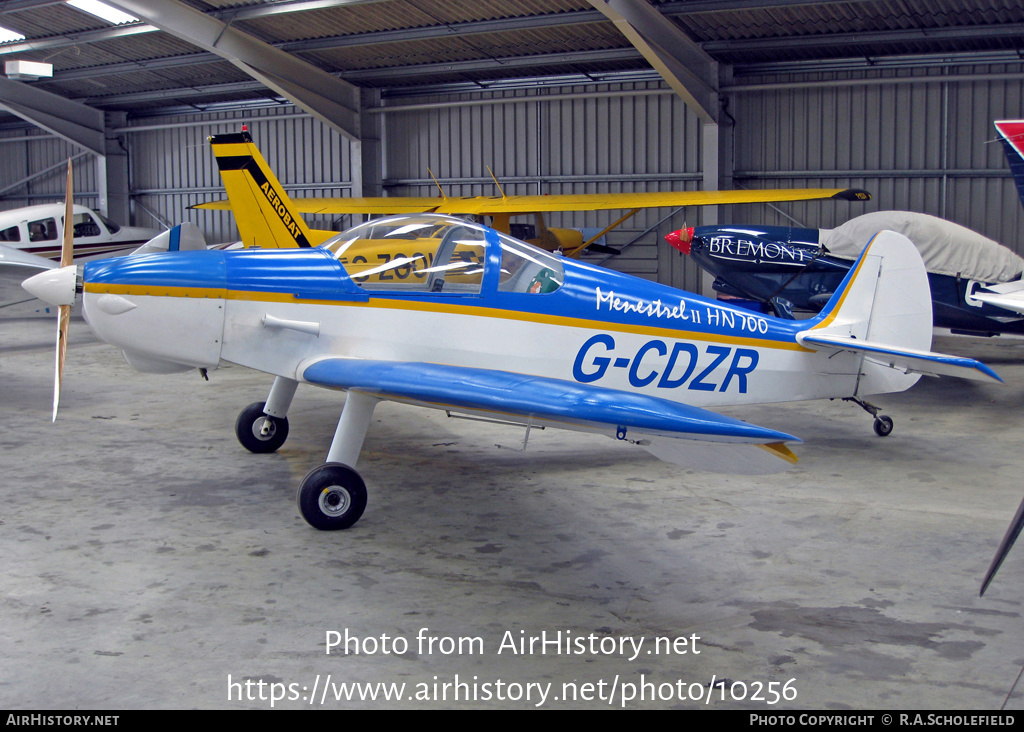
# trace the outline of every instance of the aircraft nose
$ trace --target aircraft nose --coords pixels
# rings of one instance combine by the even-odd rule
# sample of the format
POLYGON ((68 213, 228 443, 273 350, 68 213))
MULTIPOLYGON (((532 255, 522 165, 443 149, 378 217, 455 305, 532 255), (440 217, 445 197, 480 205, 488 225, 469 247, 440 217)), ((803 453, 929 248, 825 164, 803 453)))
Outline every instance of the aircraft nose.
POLYGON ((171 373, 192 368, 216 368, 219 363, 224 330, 226 271, 223 253, 204 250, 139 255, 90 261, 85 265, 82 310, 84 318, 98 338, 121 349, 130 365, 141 371, 160 373, 171 373))
POLYGON ((26 279, 22 284, 23 288, 33 296, 51 305, 57 306, 74 304, 76 296, 77 272, 77 265, 71 265, 57 269, 47 270, 26 279))
POLYGON ((691 254, 691 244, 693 237, 693 227, 690 227, 672 232, 665 236, 666 241, 683 253, 687 255, 691 254))

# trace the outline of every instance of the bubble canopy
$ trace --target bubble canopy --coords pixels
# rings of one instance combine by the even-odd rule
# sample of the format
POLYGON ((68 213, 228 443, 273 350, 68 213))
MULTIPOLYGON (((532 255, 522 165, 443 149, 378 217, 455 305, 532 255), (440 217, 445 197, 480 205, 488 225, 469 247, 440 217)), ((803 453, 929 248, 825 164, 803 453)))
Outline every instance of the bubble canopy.
POLYGON ((481 294, 488 280, 488 267, 498 267, 497 291, 539 294, 554 292, 562 285, 563 267, 559 257, 477 223, 443 215, 415 214, 375 219, 356 226, 325 241, 321 246, 331 252, 359 286, 372 291, 417 292, 457 294, 481 294))

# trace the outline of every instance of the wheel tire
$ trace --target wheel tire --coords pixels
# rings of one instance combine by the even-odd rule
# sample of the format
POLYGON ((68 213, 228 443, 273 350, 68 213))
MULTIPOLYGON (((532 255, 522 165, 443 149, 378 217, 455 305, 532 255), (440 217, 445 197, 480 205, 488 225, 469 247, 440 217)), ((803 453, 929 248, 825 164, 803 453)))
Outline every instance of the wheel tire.
POLYGON ((367 493, 364 481, 354 469, 339 463, 327 463, 314 469, 307 474, 300 485, 296 497, 298 508, 303 518, 312 526, 321 530, 335 530, 346 529, 355 524, 364 512, 367 501, 367 493))
POLYGON ((287 418, 280 418, 268 416, 264 412, 265 402, 258 402, 250 405, 241 411, 236 421, 236 435, 240 443, 249 451, 255 453, 268 453, 273 452, 283 445, 287 438, 289 430, 287 418), (265 436, 260 433, 265 422, 270 422, 270 433, 265 436))
POLYGON ((894 424, 892 419, 884 414, 875 419, 873 427, 876 434, 881 437, 886 437, 892 432, 894 424))

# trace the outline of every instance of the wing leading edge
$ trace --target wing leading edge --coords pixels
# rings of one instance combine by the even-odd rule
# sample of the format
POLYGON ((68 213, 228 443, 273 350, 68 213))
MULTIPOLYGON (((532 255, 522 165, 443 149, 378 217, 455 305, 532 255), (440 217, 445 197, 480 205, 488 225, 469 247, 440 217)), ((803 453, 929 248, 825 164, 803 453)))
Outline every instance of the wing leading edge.
MULTIPOLYGON (((861 189, 768 189, 763 190, 692 191, 603 194, 587 194, 455 197, 295 198, 290 200, 296 212, 313 214, 362 214, 437 213, 490 215, 502 214, 607 210, 641 208, 797 201, 828 199, 851 200, 869 200, 871 195, 861 189)), ((215 201, 191 206, 198 209, 231 210, 228 201, 215 201)))
POLYGON ((317 386, 355 391, 384 399, 464 412, 498 415, 510 421, 603 433, 635 442, 662 459, 682 465, 723 472, 759 473, 785 469, 797 461, 795 456, 781 443, 801 441, 792 435, 753 425, 696 407, 644 395, 554 379, 493 370, 434 364, 328 358, 312 363, 300 371, 303 379, 317 386), (701 447, 681 445, 680 440, 701 441, 701 447))

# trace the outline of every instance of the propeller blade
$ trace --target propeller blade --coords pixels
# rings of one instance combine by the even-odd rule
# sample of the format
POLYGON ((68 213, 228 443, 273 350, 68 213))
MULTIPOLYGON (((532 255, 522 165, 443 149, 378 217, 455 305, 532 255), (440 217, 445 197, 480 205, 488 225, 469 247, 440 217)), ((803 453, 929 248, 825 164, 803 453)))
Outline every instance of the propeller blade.
MULTIPOLYGON (((68 333, 71 305, 61 304, 58 308, 58 323, 56 351, 55 378, 52 417, 52 423, 56 420, 59 404, 68 339, 68 333)), ((67 172, 65 203, 64 226, 61 256, 61 268, 68 267, 73 264, 73 193, 72 162, 69 158, 67 172)))
POLYGON ((60 305, 58 309, 58 329, 57 333, 55 375, 54 394, 52 416, 52 423, 56 420, 59 404, 68 339, 68 331, 71 307, 70 305, 60 305))
POLYGON ((61 257, 61 267, 69 266, 73 261, 73 193, 72 162, 69 157, 68 161, 66 185, 64 226, 61 257))
POLYGON ((1011 548, 1024 527, 1024 502, 1023 500, 997 550, 996 554, 984 578, 979 594, 979 596, 982 596, 1011 548))

